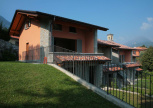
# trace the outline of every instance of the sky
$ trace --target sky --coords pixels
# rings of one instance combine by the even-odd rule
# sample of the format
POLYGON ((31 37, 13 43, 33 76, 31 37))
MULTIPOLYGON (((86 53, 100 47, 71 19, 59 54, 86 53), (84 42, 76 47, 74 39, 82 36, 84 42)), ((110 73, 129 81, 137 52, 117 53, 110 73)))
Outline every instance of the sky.
POLYGON ((10 22, 11 22, 14 15, 16 9, 29 10, 34 11, 38 11, 51 14, 68 18, 100 26, 105 27, 109 29, 108 31, 98 31, 98 38, 104 40, 108 39, 107 38, 107 34, 114 34, 114 41, 123 44, 130 40, 134 38, 145 37, 152 41, 153 41, 153 0, 1 0, 0 3, 0 15, 2 16, 10 22))

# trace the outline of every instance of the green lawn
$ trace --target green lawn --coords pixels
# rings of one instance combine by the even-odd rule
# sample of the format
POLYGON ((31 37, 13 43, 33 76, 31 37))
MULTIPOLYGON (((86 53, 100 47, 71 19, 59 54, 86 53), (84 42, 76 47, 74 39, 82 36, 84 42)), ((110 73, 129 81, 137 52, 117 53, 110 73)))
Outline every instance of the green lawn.
POLYGON ((87 89, 80 84, 76 82, 72 79, 58 70, 50 66, 43 64, 33 64, 14 62, 0 62, 0 108, 5 107, 19 107, 21 108, 28 107, 47 108, 45 107, 51 108, 55 107, 64 108, 103 108, 115 108, 119 107, 101 97, 95 93, 94 93, 90 90, 87 89))
POLYGON ((122 100, 128 103, 129 104, 130 104, 135 107, 139 108, 152 108, 153 106, 153 100, 152 98, 150 102, 150 97, 146 97, 146 101, 145 99, 145 96, 142 95, 142 98, 140 93, 139 95, 135 94, 133 96, 133 93, 129 93, 129 91, 125 92, 127 91, 122 92, 124 91, 118 91, 114 90, 113 92, 113 90, 109 90, 109 93, 116 97, 117 97, 122 100), (150 106, 151 104, 151 107, 150 106))

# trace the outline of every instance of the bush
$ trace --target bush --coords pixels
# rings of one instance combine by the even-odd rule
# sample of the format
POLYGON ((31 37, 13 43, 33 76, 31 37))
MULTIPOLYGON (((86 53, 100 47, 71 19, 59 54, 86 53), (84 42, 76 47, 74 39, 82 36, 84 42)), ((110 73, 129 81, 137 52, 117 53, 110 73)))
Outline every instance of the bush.
POLYGON ((10 39, 10 36, 7 28, 3 28, 2 26, 2 22, 0 22, 0 39, 7 41, 11 40, 10 39))
POLYGON ((18 60, 18 51, 14 50, 13 47, 7 48, 6 49, 6 45, 4 49, 0 51, 0 61, 14 61, 18 60))
POLYGON ((151 45, 144 53, 141 57, 140 55, 140 61, 144 70, 146 70, 153 71, 153 48, 151 45))

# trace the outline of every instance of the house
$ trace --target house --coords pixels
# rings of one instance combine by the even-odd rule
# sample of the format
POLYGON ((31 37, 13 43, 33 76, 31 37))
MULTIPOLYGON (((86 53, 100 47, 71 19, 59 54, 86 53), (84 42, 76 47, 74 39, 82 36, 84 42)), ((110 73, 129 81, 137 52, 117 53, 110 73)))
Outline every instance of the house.
POLYGON ((140 54, 144 52, 144 51, 148 49, 145 47, 134 47, 133 54, 132 53, 133 57, 133 62, 139 62, 138 57, 139 59, 140 54))
POLYGON ((17 36, 10 36, 10 38, 9 42, 13 44, 14 45, 19 46, 19 37, 17 36))
POLYGON ((40 12, 36 11, 16 10, 9 31, 10 35, 14 35, 19 37, 19 61, 28 62, 36 62, 43 63, 41 62, 45 61, 48 63, 55 63, 64 68, 75 74, 88 82, 89 82, 97 86, 100 86, 102 82, 102 64, 111 60, 107 57, 106 57, 101 53, 97 53, 97 30, 107 31, 109 29, 91 24, 70 19, 54 15, 40 12))
POLYGON ((135 79, 136 71, 140 71, 142 69, 138 67, 140 66, 140 64, 133 62, 133 60, 132 51, 136 49, 117 43, 113 41, 113 34, 108 34, 107 36, 107 40, 102 40, 98 39, 98 52, 100 53, 104 53, 104 57, 105 56, 111 59, 111 62, 109 63, 107 62, 103 67, 103 84, 105 84, 109 78, 110 83, 111 81, 110 79, 114 79, 113 78, 117 79, 117 82, 119 83, 121 83, 117 85, 120 87, 124 86, 123 85, 123 79, 125 84, 127 81, 128 83, 133 84, 133 79, 135 79), (127 70, 126 71, 126 72, 123 71, 127 70))

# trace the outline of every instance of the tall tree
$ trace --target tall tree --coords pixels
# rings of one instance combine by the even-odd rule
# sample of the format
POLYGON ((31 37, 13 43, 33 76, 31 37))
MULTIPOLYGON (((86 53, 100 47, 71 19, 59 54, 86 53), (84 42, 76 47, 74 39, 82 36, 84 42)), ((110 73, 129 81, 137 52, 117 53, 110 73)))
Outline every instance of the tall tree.
POLYGON ((140 47, 146 47, 147 48, 144 44, 140 47))
POLYGON ((0 39, 2 39, 6 41, 9 41, 10 40, 10 36, 8 32, 8 29, 7 28, 3 28, 2 23, 1 21, 0 26, 0 39))
POLYGON ((153 71, 153 48, 151 45, 144 53, 141 57, 140 59, 143 69, 151 71, 153 71))

